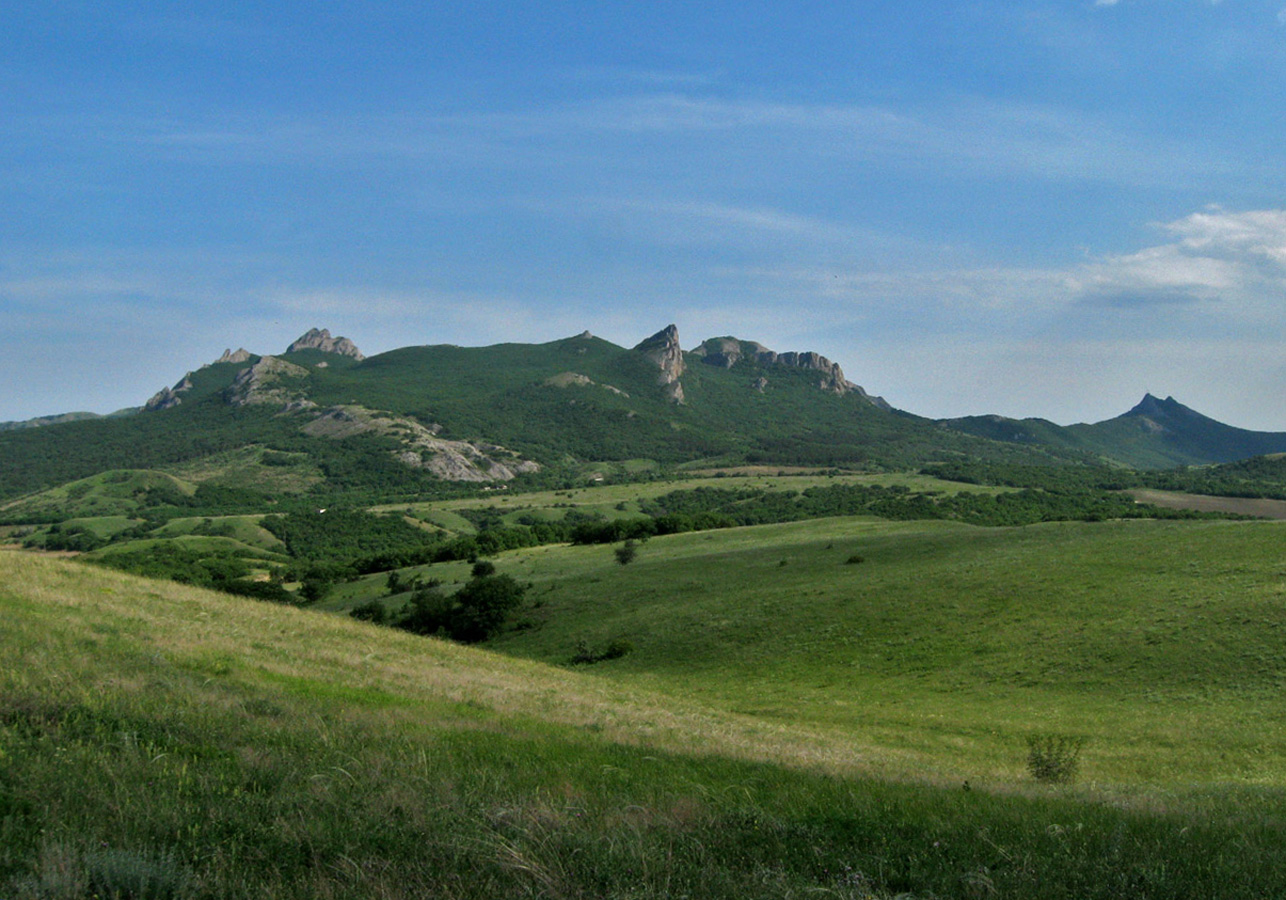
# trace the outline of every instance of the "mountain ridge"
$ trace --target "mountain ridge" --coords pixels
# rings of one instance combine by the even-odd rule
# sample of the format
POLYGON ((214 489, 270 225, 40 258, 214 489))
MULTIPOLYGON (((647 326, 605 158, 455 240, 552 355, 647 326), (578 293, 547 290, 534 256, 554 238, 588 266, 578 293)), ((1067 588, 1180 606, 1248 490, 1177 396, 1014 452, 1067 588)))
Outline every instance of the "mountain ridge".
POLYGON ((156 393, 135 416, 0 430, 0 481, 10 497, 119 467, 122 460, 153 469, 236 448, 259 447, 312 460, 306 481, 370 485, 373 490, 430 490, 429 480, 475 482, 562 478, 587 466, 646 459, 652 466, 765 464, 886 470, 973 459, 1041 465, 1105 464, 1152 468, 1214 463, 1286 450, 1286 435, 1235 429, 1151 393, 1123 415, 1092 425, 1059 426, 1047 420, 980 416, 935 420, 900 411, 848 379, 838 364, 813 351, 780 351, 729 335, 707 338, 686 352, 672 323, 629 349, 585 333, 541 344, 507 343, 475 348, 443 344, 402 347, 367 357, 351 341, 314 327, 275 356, 230 350, 156 393))

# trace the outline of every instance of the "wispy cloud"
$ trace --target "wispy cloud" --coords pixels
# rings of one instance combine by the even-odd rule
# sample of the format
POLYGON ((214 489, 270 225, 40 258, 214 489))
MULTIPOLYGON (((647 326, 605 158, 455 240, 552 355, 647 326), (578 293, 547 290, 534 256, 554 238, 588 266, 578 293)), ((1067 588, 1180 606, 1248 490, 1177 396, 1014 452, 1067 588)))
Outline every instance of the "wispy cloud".
POLYGON ((12 138, 52 146, 72 138, 83 144, 87 135, 104 147, 129 147, 165 160, 225 164, 369 165, 376 161, 514 171, 615 172, 635 165, 638 139, 649 140, 649 161, 663 174, 667 155, 678 164, 699 154, 717 184, 721 159, 746 165, 840 173, 856 165, 882 165, 920 172, 1046 180, 1085 179, 1118 184, 1160 186, 1199 171, 1205 179, 1245 172, 1247 166, 1214 152, 1144 134, 1128 124, 1066 108, 965 97, 947 98, 938 103, 890 104, 781 103, 747 99, 728 100, 672 92, 582 101, 519 111, 457 114, 300 115, 239 111, 173 119, 116 114, 66 119, 41 115, 11 120, 3 131, 12 138))

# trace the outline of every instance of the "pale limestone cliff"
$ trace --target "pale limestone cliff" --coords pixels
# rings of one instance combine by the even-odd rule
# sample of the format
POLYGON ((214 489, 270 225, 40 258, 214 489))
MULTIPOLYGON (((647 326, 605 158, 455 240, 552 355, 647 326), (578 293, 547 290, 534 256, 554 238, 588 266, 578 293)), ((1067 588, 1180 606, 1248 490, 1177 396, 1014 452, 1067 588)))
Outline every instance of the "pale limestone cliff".
POLYGON ((663 387, 665 395, 673 402, 682 404, 684 400, 683 389, 679 379, 683 375, 685 365, 683 352, 680 346, 677 327, 673 323, 661 331, 637 345, 634 349, 657 367, 659 371, 657 383, 663 387))

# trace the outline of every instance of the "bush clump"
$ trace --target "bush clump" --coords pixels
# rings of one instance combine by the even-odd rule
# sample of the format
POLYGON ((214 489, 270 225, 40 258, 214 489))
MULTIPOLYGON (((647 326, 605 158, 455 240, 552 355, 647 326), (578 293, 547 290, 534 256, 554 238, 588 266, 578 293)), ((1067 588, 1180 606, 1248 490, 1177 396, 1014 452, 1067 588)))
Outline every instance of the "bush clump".
POLYGON ((1042 783, 1059 784, 1071 783, 1076 778, 1079 768, 1080 754, 1086 743, 1084 737, 1053 734, 1035 734, 1027 737, 1026 741, 1028 749, 1027 768, 1035 780, 1042 783))
POLYGON ((470 581, 453 595, 443 594, 437 581, 415 591, 410 600, 398 615, 390 620, 392 626, 423 635, 439 635, 464 643, 478 643, 498 634, 508 616, 521 605, 527 588, 508 575, 484 574, 495 570, 491 563, 477 563, 470 581))
POLYGON ((617 563, 621 565, 628 565, 636 559, 638 551, 638 543, 632 539, 627 539, 621 546, 615 549, 614 553, 617 563))
POLYGON ((572 665, 580 665, 591 664, 620 658, 632 652, 634 648, 630 641, 622 639, 613 639, 602 652, 592 651, 586 641, 582 640, 578 641, 577 649, 571 660, 572 665))

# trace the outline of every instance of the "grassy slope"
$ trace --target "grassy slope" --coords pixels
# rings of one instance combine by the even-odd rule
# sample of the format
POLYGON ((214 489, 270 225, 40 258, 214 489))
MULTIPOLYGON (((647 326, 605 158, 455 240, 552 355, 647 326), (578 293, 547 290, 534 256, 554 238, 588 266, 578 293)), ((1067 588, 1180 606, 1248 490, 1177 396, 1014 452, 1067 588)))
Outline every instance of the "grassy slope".
POLYGON ((156 896, 393 897, 649 897, 916 896, 1103 897, 1255 897, 1286 891, 1277 851, 1284 835, 1279 792, 1245 790, 1192 803, 1130 810, 1061 791, 1009 788, 1002 792, 862 778, 848 746, 823 733, 720 712, 611 682, 321 616, 19 554, 0 553, 0 636, 6 651, 0 670, 0 889, 9 897, 82 897, 151 876, 156 896))
POLYGON ((552 547, 512 554, 500 568, 534 584, 536 628, 505 635, 496 648, 557 663, 570 659, 580 639, 599 650, 613 639, 630 640, 636 652, 592 670, 604 678, 648 687, 775 721, 832 730, 852 741, 882 771, 934 771, 1003 783, 1020 775, 1023 734, 1051 730, 1088 736, 1085 777, 1105 785, 1155 784, 1176 790, 1216 782, 1286 785, 1286 643, 1286 574, 1282 568, 1280 525, 1260 523, 1119 523, 1047 525, 1022 529, 982 529, 948 523, 890 523, 847 519, 654 538, 628 568, 617 566, 608 547, 552 547))

